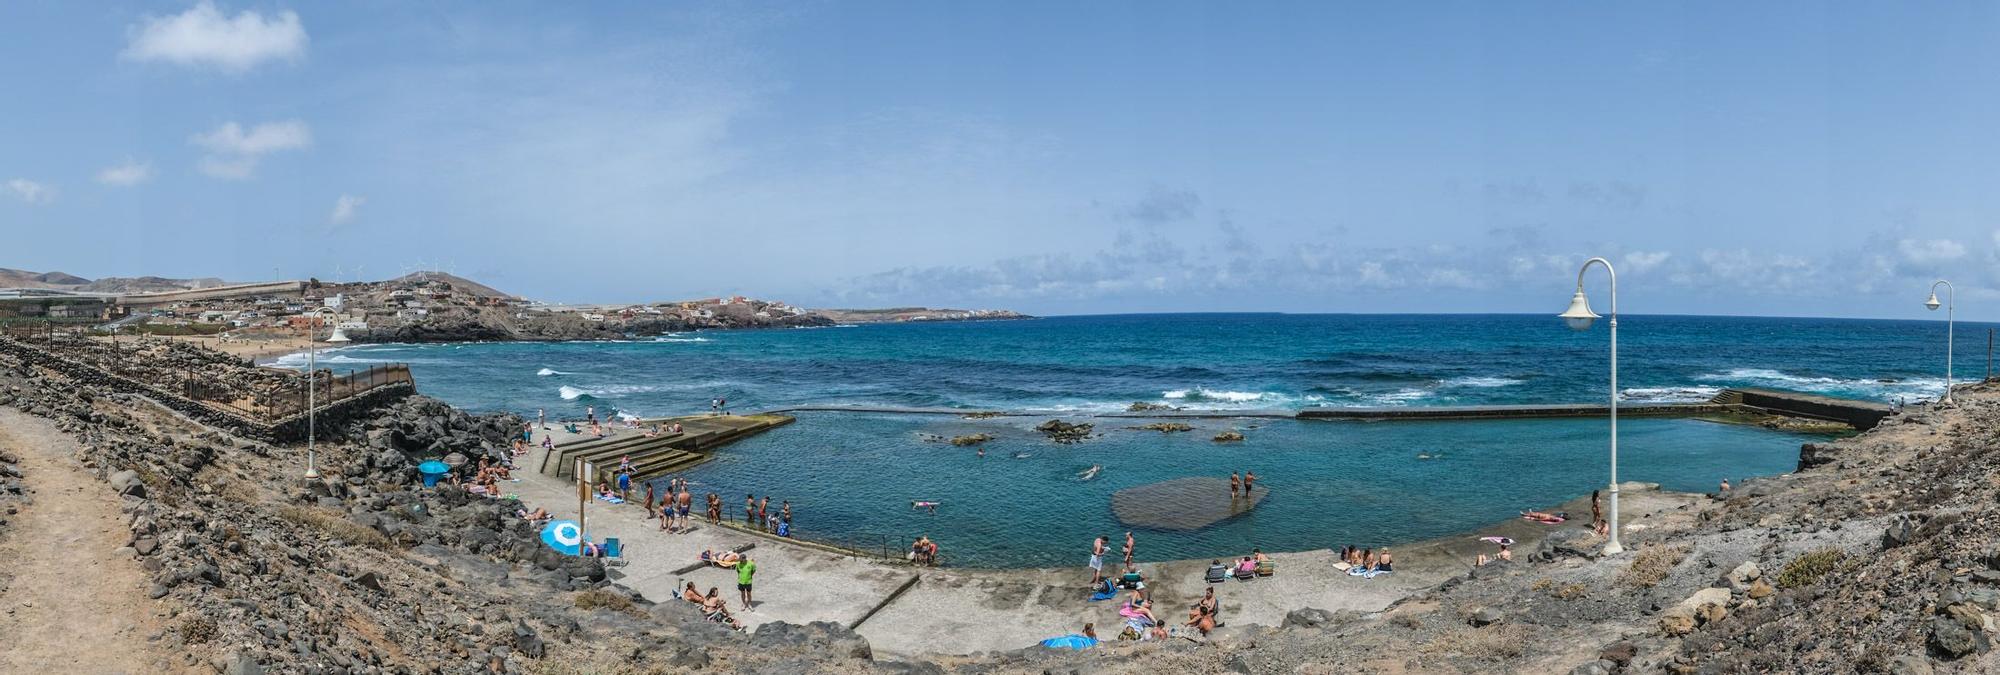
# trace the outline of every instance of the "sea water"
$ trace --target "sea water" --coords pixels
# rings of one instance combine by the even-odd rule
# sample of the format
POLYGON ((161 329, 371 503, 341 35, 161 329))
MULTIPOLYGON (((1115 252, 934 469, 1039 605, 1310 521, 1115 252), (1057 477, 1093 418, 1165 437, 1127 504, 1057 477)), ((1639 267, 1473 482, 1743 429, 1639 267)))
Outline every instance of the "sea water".
MULTIPOLYGON (((359 368, 382 362, 410 363, 422 391, 469 410, 580 418, 588 405, 601 416, 700 414, 718 397, 734 412, 826 404, 1032 410, 1046 416, 979 420, 930 415, 800 413, 800 422, 733 445, 689 474, 701 491, 718 491, 734 513, 746 492, 794 502, 799 533, 868 547, 931 535, 953 564, 991 566, 1076 564, 1093 536, 1123 537, 1108 504, 1116 489, 1187 476, 1255 470, 1273 495, 1253 513, 1194 532, 1138 532, 1143 559, 1240 555, 1253 545, 1268 551, 1400 543, 1453 533, 1586 493, 1606 481, 1606 425, 1603 419, 1479 421, 1320 422, 1245 418, 1197 421, 1197 431, 1172 435, 1125 429, 1142 421, 1097 418, 1100 437, 1075 445, 1052 444, 1027 427, 1048 417, 1123 410, 1133 402, 1220 411, 1353 407, 1597 402, 1609 396, 1606 327, 1575 333, 1548 316, 1207 315, 1074 317, 982 323, 927 323, 637 336, 626 342, 367 345, 321 356, 323 366, 359 368), (996 434, 985 455, 925 439, 965 433, 996 434), (1223 428, 1244 431, 1242 444, 1217 444, 1209 439, 1223 428), (945 502, 936 514, 908 506, 917 499, 945 502), (1104 467, 1092 481, 1079 475, 1093 465, 1104 467)), ((1625 401, 1699 401, 1728 386, 1759 386, 1892 402, 1935 397, 1943 389, 1944 328, 1941 322, 1653 316, 1626 316, 1620 324, 1620 391, 1625 401)), ((1671 489, 1711 489, 1719 481, 1789 471, 1806 436, 1691 419, 1628 419, 1621 424, 1621 479, 1658 482, 1671 489)), ((1983 375, 1984 360, 1960 352, 1958 377, 1983 375)), ((1984 331, 1968 324, 1961 338, 1984 331)))

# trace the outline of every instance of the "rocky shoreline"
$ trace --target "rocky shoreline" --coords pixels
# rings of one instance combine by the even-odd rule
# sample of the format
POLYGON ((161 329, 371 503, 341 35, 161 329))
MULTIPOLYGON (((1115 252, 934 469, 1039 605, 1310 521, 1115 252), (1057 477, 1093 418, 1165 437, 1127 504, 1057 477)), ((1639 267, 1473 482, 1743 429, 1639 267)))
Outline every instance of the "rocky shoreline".
MULTIPOLYGON (((1374 612, 1297 609, 1278 626, 1228 624, 1205 642, 1110 643, 1080 653, 1035 648, 904 662, 876 661, 866 640, 835 624, 767 624, 748 636, 708 622, 683 603, 655 605, 611 585, 597 561, 555 555, 508 504, 451 487, 416 487, 414 462, 456 452, 468 461, 504 457, 517 417, 468 415, 432 399, 412 395, 323 427, 319 480, 299 479, 305 451, 209 428, 138 393, 115 390, 10 352, 0 353, 0 403, 35 417, 76 444, 75 458, 119 503, 130 531, 123 553, 151 577, 150 596, 171 612, 170 626, 152 638, 184 655, 182 665, 224 672, 665 672, 718 669, 733 672, 1322 672, 1332 663, 1375 672, 1992 672, 2000 667, 1992 647, 2000 606, 2000 390, 1984 384, 1960 390, 1956 407, 1909 407, 1866 434, 1802 447, 1798 473, 1750 481, 1714 498, 1696 500, 1624 533, 1625 555, 1599 556, 1603 539, 1582 527, 1564 527, 1511 561, 1477 568, 1374 612)), ((52 495, 27 496, 13 458, 0 454, 0 515, 38 506, 52 495)), ((207 363, 218 383, 257 381, 237 360, 207 363)))

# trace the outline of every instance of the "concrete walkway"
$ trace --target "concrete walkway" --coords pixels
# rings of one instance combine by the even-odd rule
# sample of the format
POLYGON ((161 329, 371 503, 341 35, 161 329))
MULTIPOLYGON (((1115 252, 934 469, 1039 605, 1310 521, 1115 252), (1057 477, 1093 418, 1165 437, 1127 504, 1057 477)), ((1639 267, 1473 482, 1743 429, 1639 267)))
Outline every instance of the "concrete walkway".
MULTIPOLYGON (((664 532, 635 505, 613 505, 593 499, 589 503, 589 538, 620 537, 628 565, 613 569, 613 581, 656 602, 677 602, 679 589, 691 580, 702 593, 718 587, 744 623, 832 621, 850 626, 875 610, 858 629, 878 652, 894 655, 961 654, 1026 647, 1047 638, 1076 632, 1093 621, 1102 637, 1113 637, 1123 625, 1117 614, 1122 599, 1088 603, 1089 570, 1083 566, 1089 542, 1076 542, 1078 564, 1075 568, 1006 570, 916 568, 854 556, 701 522, 702 499, 696 496, 696 531, 680 534, 664 532), (753 611, 738 610, 734 571, 704 567, 684 574, 676 571, 698 563, 700 552, 753 546, 747 555, 758 563, 753 611), (921 578, 893 602, 875 609, 914 576, 921 578)), ((1224 624, 1278 625, 1289 611, 1300 609, 1379 611, 1399 599, 1467 572, 1476 555, 1498 550, 1475 539, 1483 534, 1515 538, 1517 551, 1527 553, 1556 528, 1516 519, 1459 536, 1394 548, 1397 572, 1370 580, 1349 576, 1333 567, 1337 555, 1329 550, 1274 554, 1275 576, 1215 585, 1224 624)), ((1141 571, 1149 580, 1158 616, 1177 623, 1210 585, 1203 581, 1207 560, 1149 563, 1141 560, 1141 571)), ((523 501, 567 520, 578 516, 575 484, 531 471, 516 471, 523 481, 514 484, 523 501)), ((1628 483, 1623 492, 1627 525, 1700 498, 1628 483)), ((1589 514, 1587 497, 1550 509, 1589 514)), ((542 460, 539 447, 520 464, 533 468, 542 460)), ((554 429, 559 445, 569 435, 554 429)))

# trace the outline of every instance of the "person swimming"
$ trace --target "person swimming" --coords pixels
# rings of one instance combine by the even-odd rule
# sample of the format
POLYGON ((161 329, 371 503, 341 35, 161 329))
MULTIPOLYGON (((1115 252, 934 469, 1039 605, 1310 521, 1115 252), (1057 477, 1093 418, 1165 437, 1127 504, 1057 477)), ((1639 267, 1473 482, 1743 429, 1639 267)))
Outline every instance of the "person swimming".
POLYGON ((938 506, 942 503, 939 501, 913 500, 911 502, 913 509, 928 509, 930 513, 935 514, 938 506))
POLYGON ((1093 466, 1077 474, 1080 480, 1086 481, 1094 479, 1101 471, 1103 467, 1100 465, 1093 465, 1093 466))

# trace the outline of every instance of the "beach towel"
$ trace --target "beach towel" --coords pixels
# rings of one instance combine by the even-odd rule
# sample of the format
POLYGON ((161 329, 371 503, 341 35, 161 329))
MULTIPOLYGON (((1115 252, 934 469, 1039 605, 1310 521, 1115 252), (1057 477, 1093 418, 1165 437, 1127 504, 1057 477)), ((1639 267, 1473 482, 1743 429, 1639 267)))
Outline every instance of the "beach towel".
POLYGON ((1561 517, 1552 517, 1545 519, 1535 518, 1524 515, 1523 514, 1522 519, 1549 525, 1564 523, 1566 519, 1561 517))
POLYGON ((1335 570, 1346 571, 1353 567, 1349 564, 1344 562, 1337 562, 1332 565, 1335 570))
POLYGON ((1478 538, 1482 541, 1501 545, 1510 546, 1516 542, 1510 538, 1498 536, 1487 536, 1478 538))
POLYGON ((1384 574, 1390 574, 1394 570, 1376 569, 1366 572, 1362 576, 1367 579, 1371 579, 1384 574))
POLYGON ((1346 572, 1349 576, 1363 577, 1368 574, 1368 569, 1360 566, 1355 566, 1348 569, 1346 572))
POLYGON ((613 504, 621 504, 625 502, 624 499, 614 496, 606 496, 600 495, 597 499, 613 504))
POLYGON ((1112 599, 1118 597, 1118 592, 1114 589, 1105 589, 1092 594, 1088 601, 1094 602, 1112 599))
POLYGON ((1042 641, 1041 645, 1046 648, 1080 650, 1096 646, 1099 640, 1081 635, 1072 634, 1059 637, 1051 638, 1042 641))

